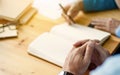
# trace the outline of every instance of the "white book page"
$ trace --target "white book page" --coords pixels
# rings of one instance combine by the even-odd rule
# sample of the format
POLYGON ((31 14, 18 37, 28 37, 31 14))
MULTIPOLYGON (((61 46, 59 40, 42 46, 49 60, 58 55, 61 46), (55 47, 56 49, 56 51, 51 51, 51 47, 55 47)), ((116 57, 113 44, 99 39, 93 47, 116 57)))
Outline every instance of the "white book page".
POLYGON ((94 40, 95 39, 101 41, 105 38, 107 38, 110 34, 109 33, 98 30, 83 26, 79 25, 76 24, 71 26, 66 23, 60 25, 58 25, 54 27, 51 29, 51 33, 55 34, 56 35, 70 40, 74 43, 80 40, 89 39, 94 40))
POLYGON ((67 40, 66 40, 63 38, 57 36, 50 33, 44 33, 41 35, 30 44, 28 52, 32 54, 42 58, 56 64, 60 66, 63 66, 63 64, 65 60, 66 56, 70 50, 71 50, 73 46, 71 42, 67 40))

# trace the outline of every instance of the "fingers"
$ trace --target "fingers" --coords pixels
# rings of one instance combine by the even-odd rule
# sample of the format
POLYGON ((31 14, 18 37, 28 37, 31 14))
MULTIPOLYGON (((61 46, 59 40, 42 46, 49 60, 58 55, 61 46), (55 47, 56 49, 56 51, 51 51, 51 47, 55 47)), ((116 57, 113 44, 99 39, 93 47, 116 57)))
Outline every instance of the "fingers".
POLYGON ((105 26, 106 24, 106 19, 93 19, 91 22, 92 25, 99 26, 105 26))
POLYGON ((65 7, 65 10, 68 16, 72 17, 70 18, 75 18, 78 14, 80 10, 83 10, 83 0, 78 0, 74 1, 74 2, 70 4, 65 7))
POLYGON ((79 11, 78 7, 79 6, 75 4, 71 5, 70 4, 64 7, 65 9, 65 13, 66 11, 67 15, 73 18, 77 15, 79 11))
POLYGON ((81 46, 77 48, 79 48, 77 52, 78 53, 82 55, 80 56, 82 56, 86 55, 84 54, 87 46, 87 43, 86 43, 81 46))
POLYGON ((100 55, 101 60, 102 62, 111 54, 107 51, 109 50, 107 50, 100 45, 95 44, 95 50, 97 50, 100 55))
POLYGON ((93 19, 91 23, 93 25, 95 25, 93 26, 97 29, 108 31, 109 31, 110 26, 109 28, 110 23, 108 18, 104 18, 106 19, 93 19))
POLYGON ((89 60, 90 62, 94 49, 95 42, 93 41, 89 41, 87 44, 86 50, 85 53, 84 61, 88 60, 87 61, 89 60))
POLYGON ((83 56, 85 51, 86 47, 87 44, 83 44, 79 47, 73 47, 71 51, 70 50, 69 54, 73 53, 76 54, 81 54, 79 55, 83 56))
POLYGON ((87 38, 86 40, 82 40, 75 43, 73 46, 76 47, 82 46, 84 44, 88 41, 89 41, 87 38))
POLYGON ((100 22, 105 23, 107 22, 105 21, 109 19, 108 18, 100 18, 96 19, 92 19, 92 23, 102 23, 100 22))
POLYGON ((96 39, 95 40, 91 40, 97 43, 100 43, 100 41, 96 39))
POLYGON ((103 30, 107 31, 107 28, 104 26, 98 26, 100 25, 94 27, 97 29, 103 30))
POLYGON ((79 13, 79 9, 77 9, 78 7, 77 8, 74 4, 73 6, 71 6, 67 13, 67 14, 73 18, 79 13))
MULTIPOLYGON (((90 41, 89 39, 85 39, 87 40, 82 40, 77 42, 72 46, 77 47, 81 46, 87 42, 90 41)), ((92 40, 93 41, 97 43, 101 42, 98 40, 92 40)))
POLYGON ((71 6, 70 4, 64 7, 65 9, 66 14, 67 12, 71 6))
POLYGON ((106 51, 101 45, 96 45, 95 43, 95 48, 100 54, 104 54, 105 50, 106 51))
POLYGON ((71 25, 75 23, 73 19, 69 16, 63 13, 62 14, 62 15, 69 25, 71 25))
MULTIPOLYGON (((88 43, 86 43, 81 46, 76 48, 72 48, 75 49, 71 51, 67 57, 64 64, 63 69, 66 71, 68 71, 76 75, 82 75, 87 69, 90 63, 90 60, 92 59, 86 60, 86 64, 84 61, 84 57, 86 49, 88 49, 90 48, 86 48, 88 43)), ((88 53, 86 54, 92 54, 92 52, 88 53)), ((90 51, 91 50, 89 50, 89 51, 90 51)))
POLYGON ((99 29, 104 30, 113 34, 115 34, 115 30, 118 26, 120 23, 120 21, 117 20, 112 18, 107 18, 101 19, 103 18, 99 19, 101 18, 97 19, 93 19, 91 23, 93 25, 94 25, 95 28, 99 29))
POLYGON ((83 9, 83 1, 82 0, 78 0, 74 2, 70 7, 67 13, 67 14, 73 18, 78 15, 79 11, 83 9))

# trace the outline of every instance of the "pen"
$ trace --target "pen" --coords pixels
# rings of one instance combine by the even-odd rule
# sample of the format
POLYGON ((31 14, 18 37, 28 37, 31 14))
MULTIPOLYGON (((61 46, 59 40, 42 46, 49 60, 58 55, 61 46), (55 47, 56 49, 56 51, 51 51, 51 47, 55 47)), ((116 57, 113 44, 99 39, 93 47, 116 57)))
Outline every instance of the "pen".
POLYGON ((63 16, 68 23, 70 25, 75 24, 75 23, 71 16, 67 15, 67 14, 64 8, 60 3, 59 5, 63 12, 62 16, 63 16))

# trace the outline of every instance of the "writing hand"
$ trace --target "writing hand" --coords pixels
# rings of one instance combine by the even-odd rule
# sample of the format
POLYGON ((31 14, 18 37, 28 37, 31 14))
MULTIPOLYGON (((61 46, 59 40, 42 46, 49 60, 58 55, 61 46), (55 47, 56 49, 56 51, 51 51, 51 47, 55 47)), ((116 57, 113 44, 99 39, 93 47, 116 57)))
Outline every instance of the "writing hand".
POLYGON ((81 9, 82 11, 83 9, 83 0, 76 0, 76 1, 71 4, 70 4, 65 7, 67 14, 68 15, 72 17, 73 19, 76 15, 77 17, 77 15, 81 9))

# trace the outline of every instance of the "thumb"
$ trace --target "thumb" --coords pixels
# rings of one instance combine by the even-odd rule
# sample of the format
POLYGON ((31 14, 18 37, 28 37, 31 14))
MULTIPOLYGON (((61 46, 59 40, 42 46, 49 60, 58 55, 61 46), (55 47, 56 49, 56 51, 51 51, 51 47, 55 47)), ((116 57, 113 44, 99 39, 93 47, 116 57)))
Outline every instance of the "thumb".
POLYGON ((72 46, 77 47, 81 46, 90 40, 87 39, 85 40, 81 40, 75 43, 75 44, 72 46))

